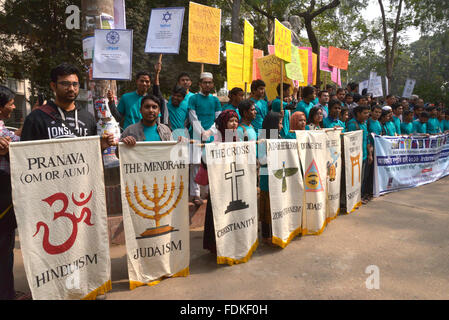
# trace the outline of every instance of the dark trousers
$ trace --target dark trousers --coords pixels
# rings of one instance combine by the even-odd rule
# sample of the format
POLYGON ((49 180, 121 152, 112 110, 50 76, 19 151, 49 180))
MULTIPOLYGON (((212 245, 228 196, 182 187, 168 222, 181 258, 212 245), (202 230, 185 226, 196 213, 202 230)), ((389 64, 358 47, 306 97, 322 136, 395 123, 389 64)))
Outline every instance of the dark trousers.
POLYGON ((0 232, 0 300, 12 300, 15 298, 14 279, 13 275, 14 255, 13 251, 15 242, 15 230, 4 232, 0 232))

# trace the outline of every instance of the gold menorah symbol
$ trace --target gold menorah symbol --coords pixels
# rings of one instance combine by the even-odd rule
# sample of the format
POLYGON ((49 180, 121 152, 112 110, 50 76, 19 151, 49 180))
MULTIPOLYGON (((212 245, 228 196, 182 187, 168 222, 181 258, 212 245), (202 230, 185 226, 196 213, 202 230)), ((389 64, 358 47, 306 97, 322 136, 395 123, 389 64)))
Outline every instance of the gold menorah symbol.
POLYGON ((177 206, 182 198, 184 187, 184 183, 181 175, 181 180, 179 186, 179 193, 174 203, 164 212, 161 211, 166 207, 167 207, 174 197, 176 188, 174 180, 174 176, 173 175, 171 184, 170 193, 166 201, 161 204, 161 203, 168 193, 168 186, 166 177, 164 177, 164 187, 161 195, 159 195, 159 186, 156 179, 154 179, 153 190, 153 196, 151 197, 148 193, 145 183, 142 187, 142 193, 147 200, 154 204, 151 207, 143 202, 140 196, 140 193, 136 184, 134 186, 134 197, 140 207, 146 210, 154 213, 154 215, 147 214, 143 212, 135 206, 131 198, 131 193, 127 183, 126 186, 126 198, 129 205, 136 214, 146 219, 150 219, 155 221, 156 227, 147 229, 146 231, 141 234, 141 237, 151 237, 167 233, 173 231, 177 231, 174 228, 168 225, 160 226, 160 220, 171 213, 177 206))
POLYGON ((360 152, 356 157, 350 156, 352 169, 352 186, 354 186, 354 170, 355 166, 358 166, 359 172, 358 176, 359 178, 359 183, 361 178, 360 176, 361 176, 360 156, 360 152))

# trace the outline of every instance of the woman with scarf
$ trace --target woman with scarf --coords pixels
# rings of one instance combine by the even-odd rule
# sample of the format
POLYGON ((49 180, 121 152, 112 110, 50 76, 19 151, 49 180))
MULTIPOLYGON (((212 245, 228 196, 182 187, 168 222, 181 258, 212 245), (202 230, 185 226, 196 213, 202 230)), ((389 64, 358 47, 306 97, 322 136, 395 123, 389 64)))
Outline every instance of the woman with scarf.
MULTIPOLYGON (((218 131, 214 138, 214 143, 227 142, 234 142, 238 141, 237 129, 239 122, 239 116, 234 110, 229 109, 222 111, 215 121, 215 124, 218 131)), ((203 238, 203 248, 208 250, 212 253, 216 254, 216 245, 214 224, 210 192, 209 193, 207 200, 203 238)), ((198 173, 197 180, 205 180, 203 176, 207 176, 207 165, 203 162, 204 156, 202 162, 202 168, 198 173), (202 179, 199 177, 203 175, 202 179)))

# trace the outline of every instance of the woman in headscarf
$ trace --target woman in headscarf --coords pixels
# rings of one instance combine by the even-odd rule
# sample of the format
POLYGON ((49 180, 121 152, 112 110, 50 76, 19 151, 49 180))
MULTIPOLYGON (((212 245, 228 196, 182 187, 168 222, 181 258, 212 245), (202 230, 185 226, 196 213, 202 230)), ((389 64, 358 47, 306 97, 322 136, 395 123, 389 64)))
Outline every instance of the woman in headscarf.
MULTIPOLYGON (((214 138, 214 143, 229 142, 238 141, 237 128, 238 128, 239 118, 238 114, 234 110, 229 109, 222 111, 215 121, 215 124, 218 131, 214 138)), ((210 193, 209 191, 206 207, 203 240, 203 248, 208 250, 212 253, 216 254, 216 244, 214 224, 210 193)), ((203 162, 204 156, 202 162, 202 168, 197 175, 207 175, 207 165, 203 162)))
MULTIPOLYGON (((304 112, 300 111, 295 111, 297 112, 294 112, 290 119, 290 131, 303 130, 307 129, 306 128, 306 117, 304 112)), ((289 132, 287 136, 286 135, 286 139, 296 139, 296 134, 293 132, 289 132)))

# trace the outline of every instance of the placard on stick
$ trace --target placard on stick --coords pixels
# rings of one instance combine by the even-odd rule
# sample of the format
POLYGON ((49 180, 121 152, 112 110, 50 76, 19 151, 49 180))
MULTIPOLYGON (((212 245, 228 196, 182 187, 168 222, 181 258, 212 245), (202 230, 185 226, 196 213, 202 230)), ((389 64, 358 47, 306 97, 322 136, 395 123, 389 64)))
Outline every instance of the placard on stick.
POLYGON ((329 55, 328 64, 331 66, 336 67, 339 69, 347 70, 348 66, 349 56, 349 51, 347 50, 341 49, 334 47, 330 46, 329 49, 329 55))

